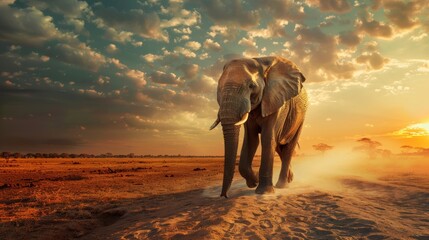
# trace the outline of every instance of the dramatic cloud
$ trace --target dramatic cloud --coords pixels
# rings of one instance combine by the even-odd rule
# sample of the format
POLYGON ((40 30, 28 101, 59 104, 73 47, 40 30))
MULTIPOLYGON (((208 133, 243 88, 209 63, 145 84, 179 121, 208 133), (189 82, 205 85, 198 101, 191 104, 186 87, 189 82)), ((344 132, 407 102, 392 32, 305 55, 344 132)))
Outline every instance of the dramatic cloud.
POLYGON ((212 78, 208 76, 204 75, 202 77, 189 82, 188 85, 192 92, 197 93, 206 93, 215 92, 217 82, 212 78))
POLYGON ((204 48, 209 49, 207 50, 217 51, 221 51, 222 49, 222 48, 219 43, 216 42, 211 39, 207 39, 204 43, 204 48))
POLYGON ((106 47, 106 51, 109 53, 115 53, 118 49, 115 44, 110 44, 106 47))
POLYGON ((161 22, 159 16, 154 12, 149 12, 147 13, 140 9, 132 9, 128 11, 120 11, 112 7, 100 7, 95 9, 95 14, 99 17, 96 21, 99 27, 107 28, 107 29, 111 28, 112 35, 116 35, 120 34, 125 31, 130 32, 133 34, 136 34, 144 38, 148 38, 157 40, 161 40, 167 42, 169 41, 167 33, 161 29, 161 22))
POLYGON ((220 25, 224 25, 235 26, 245 29, 257 26, 260 18, 259 13, 255 10, 246 10, 243 5, 245 4, 240 0, 215 0, 213 1, 194 1, 199 3, 204 11, 216 24, 220 25))
POLYGON ((97 71, 100 67, 106 63, 106 58, 101 54, 93 50, 88 46, 84 43, 74 44, 69 44, 59 43, 55 48, 53 53, 52 51, 52 56, 63 62, 77 66, 94 72, 97 71))
POLYGON ((147 55, 143 55, 142 58, 147 62, 152 63, 163 58, 164 57, 160 55, 150 54, 145 54, 147 55))
POLYGON ((384 1, 383 6, 385 7, 386 15, 392 24, 401 29, 409 29, 414 27, 418 25, 418 21, 417 16, 420 11, 429 6, 429 4, 427 1, 417 0, 406 2, 395 0, 391 1, 384 1))
POLYGON ((183 64, 178 67, 183 73, 183 75, 185 79, 192 79, 196 77, 199 71, 199 66, 196 64, 183 64))
POLYGON ((62 15, 68 18, 73 18, 80 17, 82 13, 88 9, 88 5, 85 1, 71 0, 56 1, 42 0, 30 0, 29 3, 37 8, 41 10, 45 10, 47 9, 51 11, 62 15))
POLYGON ((201 48, 201 44, 199 42, 193 41, 189 41, 191 42, 187 42, 186 45, 186 46, 195 51, 200 49, 201 48))
POLYGON ((308 77, 314 81, 338 79, 347 79, 352 77, 356 68, 353 64, 347 61, 340 61, 340 60, 335 37, 325 34, 319 27, 309 28, 299 27, 295 29, 297 35, 296 39, 291 45, 290 49, 294 53, 287 53, 286 57, 290 58, 296 61, 308 77))
POLYGON ((130 69, 125 72, 125 76, 131 80, 135 83, 137 88, 141 88, 146 85, 145 74, 144 72, 138 70, 132 69, 130 69))
POLYGON ((355 27, 360 31, 364 32, 370 35, 370 36, 384 38, 391 38, 393 35, 393 30, 390 25, 387 24, 373 19, 373 17, 371 13, 367 12, 367 10, 363 10, 361 13, 361 17, 358 19, 356 21, 355 27))
POLYGON ((343 32, 339 34, 339 42, 351 48, 355 48, 356 47, 360 44, 361 40, 361 37, 356 32, 352 31, 347 31, 349 32, 343 32))
POLYGON ((150 75, 151 82, 152 81, 156 83, 167 84, 177 84, 181 83, 181 80, 173 73, 167 73, 160 71, 156 71, 150 75))
POLYGON ((377 50, 377 43, 375 42, 370 42, 366 44, 366 51, 362 52, 363 53, 356 58, 356 62, 362 64, 366 64, 368 69, 373 70, 378 70, 383 68, 383 66, 389 62, 389 59, 385 58, 382 56, 380 54, 377 50))
POLYGON ((331 12, 344 13, 348 12, 351 10, 351 6, 349 4, 347 0, 307 0, 310 4, 311 5, 317 6, 319 7, 321 11, 327 12, 331 12))
POLYGON ((52 21, 53 21, 52 17, 46 16, 39 10, 35 8, 16 9, 6 5, 0 5, 0 40, 5 40, 15 44, 36 45, 57 38, 60 34, 52 21))
POLYGON ((305 17, 304 8, 301 3, 297 2, 298 1, 282 0, 272 0, 270 1, 255 1, 257 7, 261 8, 267 11, 275 19, 279 19, 296 21, 301 20, 305 17))
MULTIPOLYGON (((301 141, 302 151, 321 151, 331 146, 318 143, 322 140, 340 146, 340 141, 362 135, 376 137, 393 145, 423 146, 428 128, 415 124, 427 122, 427 110, 421 100, 427 93, 429 19, 428 0, 371 0, 367 1, 335 0, 274 0, 268 1, 246 0, 160 0, 119 2, 75 0, 52 1, 44 0, 0 1, 0 130, 7 139, 16 139, 15 144, 4 141, 0 146, 6 151, 24 149, 25 143, 55 139, 75 139, 79 144, 60 145, 49 148, 47 144, 38 144, 52 151, 65 151, 74 146, 76 151, 90 152, 110 150, 119 152, 131 150, 137 153, 187 153, 222 154, 222 145, 213 147, 221 136, 220 131, 207 131, 217 113, 216 88, 218 79, 226 62, 237 58, 276 55, 287 58, 294 62, 305 76, 310 105, 301 141), (168 143, 170 149, 163 148, 168 143)), ((372 139, 359 141, 364 153, 377 157, 387 152, 372 139)))

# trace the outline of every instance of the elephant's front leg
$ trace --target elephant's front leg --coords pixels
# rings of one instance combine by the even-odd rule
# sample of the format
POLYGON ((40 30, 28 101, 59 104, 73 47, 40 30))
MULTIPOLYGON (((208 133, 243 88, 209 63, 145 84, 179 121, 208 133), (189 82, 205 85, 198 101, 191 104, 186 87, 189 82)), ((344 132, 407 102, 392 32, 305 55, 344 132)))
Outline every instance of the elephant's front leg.
POLYGON ((269 123, 267 127, 263 128, 261 134, 262 153, 261 160, 261 164, 259 174, 259 184, 255 192, 258 194, 273 193, 274 191, 272 179, 273 175, 273 165, 275 150, 276 145, 274 135, 274 128, 269 123))
POLYGON ((246 179, 246 183, 249 188, 253 188, 257 186, 258 179, 252 168, 252 163, 254 156, 259 144, 259 140, 258 131, 259 128, 255 122, 250 119, 244 125, 245 130, 243 144, 240 157, 239 166, 239 171, 241 175, 246 179))

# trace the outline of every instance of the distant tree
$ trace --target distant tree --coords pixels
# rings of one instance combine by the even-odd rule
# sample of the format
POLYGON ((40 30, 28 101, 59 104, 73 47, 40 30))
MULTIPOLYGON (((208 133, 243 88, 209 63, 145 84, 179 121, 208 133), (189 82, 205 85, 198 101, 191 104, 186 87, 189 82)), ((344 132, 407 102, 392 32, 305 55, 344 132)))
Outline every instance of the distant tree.
POLYGON ((389 158, 392 154, 390 150, 379 148, 383 145, 380 142, 373 140, 369 138, 362 138, 357 140, 361 145, 357 147, 354 148, 354 150, 365 152, 368 156, 368 158, 373 159, 377 158, 378 156, 384 158, 389 158))
POLYGON ((11 153, 9 152, 2 152, 1 157, 7 159, 10 157, 11 153))
POLYGON ((323 143, 318 143, 320 144, 313 145, 313 148, 317 151, 321 152, 323 154, 327 151, 333 149, 333 146, 331 146, 327 144, 323 143))

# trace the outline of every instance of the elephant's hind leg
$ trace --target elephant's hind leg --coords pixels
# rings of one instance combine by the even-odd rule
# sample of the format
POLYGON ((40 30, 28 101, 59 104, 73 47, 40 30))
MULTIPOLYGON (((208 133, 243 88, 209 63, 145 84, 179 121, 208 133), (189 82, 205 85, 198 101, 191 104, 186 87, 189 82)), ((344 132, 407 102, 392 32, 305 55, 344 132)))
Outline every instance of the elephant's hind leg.
POLYGON ((278 149, 278 153, 280 156, 282 162, 281 164, 281 168, 278 181, 277 180, 276 187, 279 188, 285 188, 289 182, 290 183, 293 179, 293 173, 291 169, 291 161, 294 150, 298 142, 299 136, 302 128, 302 124, 298 129, 296 133, 290 142, 284 145, 279 146, 278 149))

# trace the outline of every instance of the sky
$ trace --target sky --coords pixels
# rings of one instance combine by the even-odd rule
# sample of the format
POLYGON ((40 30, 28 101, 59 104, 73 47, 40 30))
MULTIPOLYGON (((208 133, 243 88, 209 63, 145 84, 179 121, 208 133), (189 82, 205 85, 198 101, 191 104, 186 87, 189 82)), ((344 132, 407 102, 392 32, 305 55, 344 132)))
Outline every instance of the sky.
POLYGON ((300 154, 311 154, 318 150, 316 146, 358 146, 363 143, 397 154, 404 153, 429 156, 429 1, 423 0, 303 0, 299 1, 279 0, 264 1, 250 0, 211 0, 86 1, 72 0, 53 1, 43 0, 0 0, 0 151, 78 153, 217 155, 223 155, 223 140, 221 127, 208 131, 217 114, 216 85, 224 64, 231 59, 245 57, 282 56, 295 62, 307 79, 303 86, 308 90, 310 104, 300 142, 300 154))

